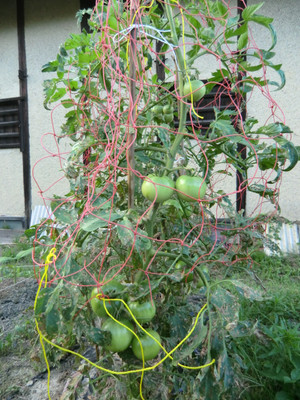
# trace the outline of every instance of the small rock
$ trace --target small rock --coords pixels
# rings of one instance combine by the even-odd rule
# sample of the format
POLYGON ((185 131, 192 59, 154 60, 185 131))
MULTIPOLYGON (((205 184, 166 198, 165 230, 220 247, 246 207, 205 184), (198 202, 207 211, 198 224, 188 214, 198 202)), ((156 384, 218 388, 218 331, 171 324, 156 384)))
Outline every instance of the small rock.
POLYGON ((35 381, 31 380, 27 382, 26 385, 28 387, 33 386, 34 382, 35 381))

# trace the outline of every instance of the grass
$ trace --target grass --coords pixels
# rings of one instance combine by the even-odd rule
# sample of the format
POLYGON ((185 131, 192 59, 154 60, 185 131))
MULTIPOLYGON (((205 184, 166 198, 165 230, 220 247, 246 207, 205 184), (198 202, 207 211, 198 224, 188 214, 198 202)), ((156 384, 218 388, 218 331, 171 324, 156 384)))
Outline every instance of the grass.
POLYGON ((254 328, 251 334, 235 339, 233 345, 233 352, 241 357, 245 365, 241 372, 245 387, 242 398, 247 400, 258 399, 290 400, 300 398, 300 293, 299 289, 300 277, 300 256, 292 254, 279 256, 268 256, 261 252, 254 259, 254 263, 251 267, 243 265, 238 266, 230 273, 236 278, 246 280, 249 285, 262 289, 266 299, 262 302, 241 302, 240 321, 250 321, 254 328))
POLYGON ((33 266, 31 254, 31 245, 28 240, 25 236, 20 236, 22 237, 17 238, 13 244, 9 245, 1 245, 0 268, 0 282, 5 279, 12 278, 16 281, 19 277, 24 278, 29 278, 34 276, 33 271, 33 266))

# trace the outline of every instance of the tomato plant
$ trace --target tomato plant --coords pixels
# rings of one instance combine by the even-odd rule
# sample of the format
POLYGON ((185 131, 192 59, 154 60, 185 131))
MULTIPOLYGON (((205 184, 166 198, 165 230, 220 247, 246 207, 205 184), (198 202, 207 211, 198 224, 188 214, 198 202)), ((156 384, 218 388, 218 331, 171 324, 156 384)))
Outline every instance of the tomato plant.
POLYGON ((193 176, 181 175, 176 181, 176 187, 178 196, 183 200, 191 202, 199 199, 203 199, 204 195, 205 195, 207 186, 205 182, 202 178, 197 176, 193 176))
POLYGON ((156 307, 154 302, 148 301, 138 302, 140 301, 133 301, 135 302, 130 302, 128 305, 133 314, 137 320, 137 321, 141 323, 141 324, 149 322, 153 319, 156 313, 156 307))
MULTIPOLYGON (((101 328, 104 331, 111 332, 111 339, 110 344, 106 346, 106 349, 112 352, 121 352, 127 349, 131 342, 133 337, 133 333, 129 331, 129 330, 118 323, 111 319, 106 319, 103 324, 101 328)), ((132 324, 126 319, 121 319, 120 322, 125 325, 132 330, 134 329, 132 324)))
MULTIPOLYGON (((158 343, 149 336, 146 334, 144 334, 139 336, 139 337, 141 344, 139 342, 135 336, 132 342, 132 349, 135 356, 140 360, 142 360, 142 354, 141 345, 142 345, 144 358, 145 361, 151 360, 157 357, 159 353, 160 349, 160 347, 158 343)), ((150 334, 160 343, 161 343, 161 339, 159 334, 155 331, 151 329, 145 330, 150 334)))
MULTIPOLYGON (((289 130, 281 121, 261 123, 254 118, 244 118, 245 96, 254 87, 264 90, 268 83, 265 67, 273 68, 283 80, 280 65, 271 63, 276 38, 269 19, 255 13, 260 5, 248 6, 240 19, 232 13, 225 1, 209 1, 187 2, 183 8, 177 1, 149 3, 108 1, 100 0, 89 21, 90 32, 72 35, 62 46, 56 59, 45 66, 44 71, 56 73, 55 77, 45 83, 46 107, 61 100, 66 112, 60 140, 67 138, 71 143, 70 153, 65 155, 64 172, 70 187, 68 195, 55 197, 51 203, 52 217, 34 236, 36 244, 45 243, 38 266, 45 261, 49 247, 56 246, 58 257, 48 278, 64 277, 57 286, 46 287, 41 290, 36 312, 50 337, 61 334, 75 341, 101 346, 105 351, 98 353, 99 363, 115 370, 117 357, 108 352, 121 352, 122 371, 136 369, 136 361, 128 349, 133 334, 109 318, 104 321, 100 330, 95 315, 106 317, 102 301, 94 297, 98 292, 109 298, 136 299, 128 303, 137 321, 151 325, 150 332, 170 350, 188 336, 187 340, 174 354, 174 362, 168 360, 145 381, 145 390, 149 398, 224 398, 234 386, 243 387, 235 372, 241 370, 244 360, 233 357, 234 339, 246 331, 247 323, 241 328, 239 320, 239 296, 256 301, 260 296, 243 283, 228 278, 230 267, 249 259, 249 246, 264 237, 253 228, 263 217, 245 216, 236 210, 235 199, 218 185, 220 181, 239 177, 239 194, 249 191, 261 201, 277 205, 278 184, 283 173, 293 168, 298 160, 297 150, 288 138, 289 130), (245 59, 246 45, 253 35, 248 34, 251 24, 260 24, 270 32, 272 48, 253 51, 254 64, 245 59), (208 73, 204 83, 191 76, 200 76, 197 66, 198 56, 215 57, 215 71, 208 73), (187 366, 197 367, 213 361, 214 356, 216 365, 200 370, 187 369, 177 373, 177 364, 183 359, 187 366), (200 101, 205 96, 202 107, 212 115, 202 123, 202 111, 188 103, 200 101), (192 335, 188 335, 198 313, 206 304, 206 308, 198 319, 192 335), (109 274, 117 279, 101 287, 100 283, 109 274), (228 43, 238 42, 238 51, 228 52, 228 43), (111 343, 106 346, 103 332, 111 332, 111 343), (261 174, 263 185, 257 178, 249 179, 254 170, 261 174), (220 103, 225 95, 230 103, 224 108, 220 103), (50 236, 54 219, 58 234, 50 236), (222 225, 225 218, 229 220, 229 229, 222 225), (156 304, 141 299, 152 297, 156 304), (209 196, 200 204, 208 188, 209 196), (89 301, 94 312, 85 307, 89 301), (185 34, 190 44, 186 48, 185 34), (184 279, 193 265, 194 270, 184 279), (202 266, 209 265, 210 272, 202 266)), ((135 374, 116 377, 120 384, 110 387, 105 398, 137 398, 135 374)), ((159 352, 159 345, 146 335, 141 335, 146 361, 155 358, 159 352)), ((131 328, 135 325, 124 320, 125 310, 118 303, 106 301, 106 306, 111 313, 131 328)), ((137 359, 141 359, 139 342, 133 338, 132 349, 137 359)), ((103 374, 98 383, 99 388, 107 386, 107 375, 103 374)))
POLYGON ((157 203, 161 203, 169 199, 173 194, 175 186, 174 182, 169 178, 165 176, 161 177, 153 175, 150 175, 144 179, 141 190, 144 197, 151 201, 156 201, 157 203))

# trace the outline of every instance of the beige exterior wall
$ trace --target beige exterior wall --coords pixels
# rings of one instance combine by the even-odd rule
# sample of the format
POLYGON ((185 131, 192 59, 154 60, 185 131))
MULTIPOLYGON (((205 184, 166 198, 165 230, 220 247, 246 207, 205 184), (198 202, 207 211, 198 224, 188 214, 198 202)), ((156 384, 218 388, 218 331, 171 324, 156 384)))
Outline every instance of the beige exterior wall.
MULTIPOLYGON (((43 190, 43 196, 51 198, 53 194, 65 194, 68 190, 68 183, 63 177, 57 157, 52 156, 57 150, 53 136, 46 134, 55 131, 59 132, 63 110, 57 108, 53 114, 43 108, 43 81, 54 74, 42 74, 41 67, 47 62, 55 58, 60 44, 73 32, 80 31, 75 19, 75 14, 79 7, 79 0, 56 0, 41 2, 37 0, 25 0, 26 50, 27 56, 31 165, 40 188, 32 181, 32 206, 43 204, 39 191, 43 190), (35 164, 44 157, 42 162, 35 164), (43 137, 43 147, 40 141, 43 137), (60 178, 63 179, 54 185, 60 178)), ((300 146, 299 128, 299 103, 297 89, 300 85, 298 70, 300 54, 300 28, 298 20, 300 13, 300 0, 266 0, 260 13, 274 17, 274 26, 277 32, 278 40, 274 62, 283 63, 283 69, 286 73, 287 83, 283 91, 271 93, 285 114, 285 123, 294 130, 294 142, 300 146)), ((1 54, 5 56, 1 63, 0 98, 20 95, 17 74, 18 68, 16 23, 14 2, 0 2, 0 44, 1 54)), ((24 216, 22 172, 22 160, 20 150, 0 150, 1 164, 0 185, 1 189, 0 202, 0 215, 24 216)), ((280 204, 283 216, 293 220, 300 220, 300 211, 298 204, 300 197, 298 186, 300 175, 300 164, 283 178, 280 204)), ((253 95, 248 104, 248 114, 257 117, 264 124, 268 111, 264 106, 265 100, 253 95)), ((257 25, 253 31, 258 45, 265 49, 268 45, 265 30, 257 25)), ((207 78, 209 71, 216 69, 216 64, 212 67, 212 61, 209 57, 202 61, 201 68, 202 77, 207 78)), ((229 191, 235 191, 235 178, 230 181, 219 185, 229 191)), ((248 212, 252 209, 253 199, 249 194, 248 199, 248 212)), ((249 5, 257 3, 257 0, 248 0, 249 5)), ((231 0, 230 4, 234 7, 235 1, 231 0)), ((282 116, 280 108, 277 115, 282 116)))
POLYGON ((54 0, 42 2, 38 0, 27 0, 25 4, 26 14, 26 51, 27 55, 29 110, 31 165, 33 170, 32 187, 32 206, 43 204, 40 192, 42 190, 44 198, 51 198, 55 194, 62 195, 67 193, 69 186, 65 180, 60 180, 63 176, 58 157, 53 157, 57 152, 57 147, 52 132, 59 132, 62 119, 62 114, 58 108, 53 112, 47 111, 43 106, 44 97, 43 90, 43 80, 52 78, 54 74, 41 73, 42 66, 48 62, 55 59, 60 46, 72 32, 79 32, 80 28, 77 24, 75 15, 79 8, 79 1, 69 0, 54 0), (40 187, 35 184, 36 179, 40 187))
MULTIPOLYGON (((273 25, 277 33, 277 44, 274 50, 277 53, 271 61, 275 64, 281 63, 286 76, 286 85, 282 90, 276 91, 272 90, 271 94, 277 103, 278 107, 275 114, 281 119, 290 127, 293 132, 293 141, 295 145, 300 145, 300 111, 299 113, 300 104, 298 90, 300 86, 299 66, 300 64, 300 27, 299 23, 300 9, 300 0, 266 0, 263 8, 258 11, 260 13, 274 18, 273 25)), ((297 166, 291 171, 283 174, 283 177, 280 190, 280 201, 281 215, 293 221, 300 220, 300 161, 297 166)), ((267 101, 256 94, 249 102, 248 107, 248 115, 255 117, 263 123, 266 121, 266 117, 270 114, 269 105, 267 101)), ((253 32, 257 44, 263 48, 267 49, 270 42, 264 33, 265 29, 257 25, 253 32)), ((250 211, 252 204, 252 196, 248 195, 248 211, 250 211)), ((257 3, 259 1, 248 0, 249 5, 257 3)), ((278 79, 277 74, 272 74, 272 78, 278 79)), ((270 206, 262 208, 264 210, 271 210, 270 206)))

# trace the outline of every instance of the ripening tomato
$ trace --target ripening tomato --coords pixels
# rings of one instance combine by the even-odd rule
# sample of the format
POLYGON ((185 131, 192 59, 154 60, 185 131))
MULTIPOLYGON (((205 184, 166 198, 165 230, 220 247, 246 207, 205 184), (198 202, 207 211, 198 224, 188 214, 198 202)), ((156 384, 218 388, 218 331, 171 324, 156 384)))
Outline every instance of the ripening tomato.
MULTIPOLYGON (((106 349, 112 352, 121 352, 127 349, 131 342, 133 337, 133 333, 123 326, 111 319, 106 319, 101 328, 103 331, 107 331, 111 333, 111 341, 109 345, 105 346, 106 349)), ((125 319, 121 319, 120 322, 128 327, 132 330, 134 329, 133 325, 129 321, 125 319)))
POLYGON ((202 199, 206 193, 206 189, 207 187, 205 182, 202 178, 197 176, 193 176, 181 175, 176 181, 176 187, 179 198, 190 202, 195 201, 198 199, 202 199))
MULTIPOLYGON (((160 351, 160 347, 158 343, 154 341, 151 337, 144 333, 140 336, 139 337, 143 350, 144 358, 145 361, 150 360, 156 357, 160 351)), ((134 354, 139 360, 143 360, 142 354, 141 347, 139 342, 136 337, 134 337, 132 343, 132 349, 134 354)), ((159 334, 155 331, 151 329, 147 330, 147 332, 151 334, 159 343, 161 343, 161 339, 159 334)))
POLYGON ((206 88, 204 84, 201 80, 192 80, 189 82, 185 82, 183 90, 184 96, 187 96, 187 100, 195 102, 197 102, 204 96, 206 92, 206 88))
POLYGON ((167 200, 172 196, 175 185, 171 178, 165 176, 161 177, 153 175, 150 175, 144 179, 141 189, 144 197, 151 201, 155 200, 158 204, 167 200), (157 196, 155 195, 157 191, 157 196))

